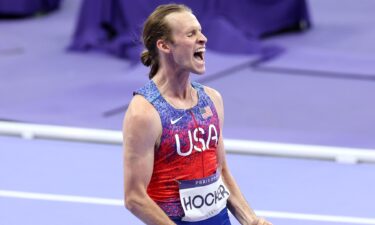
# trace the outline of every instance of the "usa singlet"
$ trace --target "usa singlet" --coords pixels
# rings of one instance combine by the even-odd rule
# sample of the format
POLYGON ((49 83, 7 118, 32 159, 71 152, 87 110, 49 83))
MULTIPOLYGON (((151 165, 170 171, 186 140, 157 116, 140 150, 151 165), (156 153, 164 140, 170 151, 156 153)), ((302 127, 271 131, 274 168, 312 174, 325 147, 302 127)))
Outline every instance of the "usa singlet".
POLYGON ((206 94, 202 85, 192 81, 193 88, 197 91, 198 97, 198 103, 193 107, 189 109, 176 109, 166 101, 160 93, 155 83, 151 79, 146 85, 138 90, 134 93, 144 96, 155 108, 160 115, 162 126, 162 133, 159 148, 155 149, 154 158, 154 165, 152 177, 147 189, 148 194, 165 212, 169 217, 182 217, 184 214, 179 198, 179 181, 204 178, 215 174, 217 170, 217 147, 220 131, 218 114, 210 97, 206 94))

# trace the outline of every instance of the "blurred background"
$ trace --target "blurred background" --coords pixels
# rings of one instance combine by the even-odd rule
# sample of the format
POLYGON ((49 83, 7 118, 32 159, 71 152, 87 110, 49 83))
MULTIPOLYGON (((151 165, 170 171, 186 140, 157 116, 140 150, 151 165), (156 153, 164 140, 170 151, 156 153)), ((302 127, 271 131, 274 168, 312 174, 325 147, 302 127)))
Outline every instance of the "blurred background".
MULTIPOLYGON (((247 199, 256 211, 276 224, 375 224, 374 190, 375 162, 375 62, 375 1, 371 0, 232 0, 180 1, 173 1, 189 6, 197 17, 207 38, 206 74, 200 76, 192 75, 192 79, 220 91, 224 99, 225 113, 224 136, 230 167, 247 199)), ((143 224, 122 207, 122 160, 121 137, 122 120, 133 92, 148 81, 148 69, 139 63, 139 54, 143 50, 140 35, 144 19, 159 5, 170 1, 154 0, 0 0, 0 224, 143 224)))

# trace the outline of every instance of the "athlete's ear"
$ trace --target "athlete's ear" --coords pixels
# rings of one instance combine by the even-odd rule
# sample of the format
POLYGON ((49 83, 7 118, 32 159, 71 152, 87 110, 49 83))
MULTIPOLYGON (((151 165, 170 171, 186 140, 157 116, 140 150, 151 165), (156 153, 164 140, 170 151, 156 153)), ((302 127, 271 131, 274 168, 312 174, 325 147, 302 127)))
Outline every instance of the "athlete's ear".
POLYGON ((165 53, 170 53, 170 48, 169 44, 166 40, 162 39, 158 39, 160 40, 157 40, 156 45, 160 52, 161 51, 165 53))

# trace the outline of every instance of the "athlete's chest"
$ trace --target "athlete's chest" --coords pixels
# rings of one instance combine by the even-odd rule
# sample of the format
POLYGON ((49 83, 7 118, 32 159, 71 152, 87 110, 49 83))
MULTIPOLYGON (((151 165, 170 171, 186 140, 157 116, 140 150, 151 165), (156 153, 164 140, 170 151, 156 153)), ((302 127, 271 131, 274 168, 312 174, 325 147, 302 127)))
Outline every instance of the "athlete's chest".
POLYGON ((188 110, 181 110, 165 114, 162 121, 163 129, 161 139, 161 146, 165 148, 166 151, 172 151, 181 156, 188 156, 193 153, 205 151, 209 149, 216 148, 218 142, 220 130, 218 116, 214 107, 209 104, 203 104, 188 110))

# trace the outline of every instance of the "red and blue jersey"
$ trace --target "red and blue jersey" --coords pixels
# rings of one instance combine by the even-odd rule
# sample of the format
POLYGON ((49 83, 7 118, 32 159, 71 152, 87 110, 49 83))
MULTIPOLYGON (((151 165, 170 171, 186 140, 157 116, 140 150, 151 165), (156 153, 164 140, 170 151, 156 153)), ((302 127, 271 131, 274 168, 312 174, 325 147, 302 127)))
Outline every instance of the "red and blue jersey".
POLYGON ((145 97, 155 108, 160 116, 162 127, 162 133, 159 147, 155 149, 154 158, 154 165, 152 177, 147 189, 148 194, 166 213, 169 217, 179 217, 183 216, 183 212, 179 198, 179 188, 178 181, 204 178, 215 173, 217 169, 217 146, 220 133, 219 118, 215 107, 210 97, 206 94, 202 85, 192 81, 192 85, 198 94, 198 103, 193 107, 189 109, 176 109, 163 98, 154 82, 151 79, 145 86, 135 92, 145 97))

